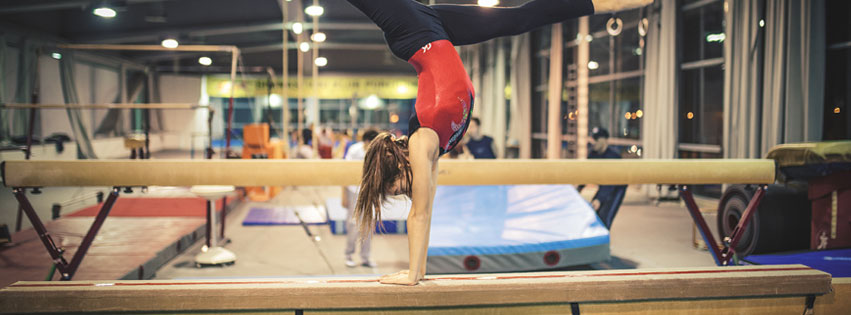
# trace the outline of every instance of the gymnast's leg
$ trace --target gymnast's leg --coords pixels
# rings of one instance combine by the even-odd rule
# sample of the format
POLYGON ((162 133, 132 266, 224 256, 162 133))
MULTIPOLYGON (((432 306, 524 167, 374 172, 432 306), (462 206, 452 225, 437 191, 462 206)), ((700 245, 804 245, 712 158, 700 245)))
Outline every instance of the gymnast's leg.
POLYGON ((430 6, 438 13, 445 29, 454 45, 463 45, 472 44, 503 36, 518 35, 542 26, 596 13, 609 12, 634 8, 649 4, 652 0, 533 0, 521 6, 515 7, 501 7, 493 8, 470 5, 436 5, 430 6))

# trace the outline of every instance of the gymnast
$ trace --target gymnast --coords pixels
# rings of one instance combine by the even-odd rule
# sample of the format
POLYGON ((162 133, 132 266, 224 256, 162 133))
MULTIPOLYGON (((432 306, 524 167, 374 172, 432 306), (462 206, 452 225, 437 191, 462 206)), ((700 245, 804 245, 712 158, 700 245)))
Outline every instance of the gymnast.
POLYGON ((381 219, 381 205, 387 196, 404 194, 411 198, 412 204, 407 223, 409 254, 409 269, 382 276, 379 282, 389 284, 414 285, 425 277, 427 253, 433 200, 436 191, 439 157, 453 148, 463 136, 469 123, 474 97, 472 85, 454 46, 478 43, 497 37, 521 34, 542 26, 601 12, 611 12, 634 8, 649 4, 651 0, 533 0, 519 7, 505 8, 490 8, 468 5, 423 5, 413 0, 347 0, 379 26, 392 53, 411 64, 418 74, 418 90, 414 113, 409 121, 409 136, 397 138, 388 133, 382 133, 373 140, 366 153, 360 190, 354 214, 358 219, 362 237, 368 236, 381 219))

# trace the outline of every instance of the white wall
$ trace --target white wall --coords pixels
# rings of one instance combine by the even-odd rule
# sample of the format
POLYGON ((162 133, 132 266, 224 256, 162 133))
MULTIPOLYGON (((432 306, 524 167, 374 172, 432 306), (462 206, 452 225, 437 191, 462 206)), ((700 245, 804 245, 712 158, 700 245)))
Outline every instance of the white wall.
MULTIPOLYGON (((64 104, 64 100, 60 76, 59 60, 44 56, 39 57, 39 78, 40 92, 39 101, 43 104, 64 104)), ((67 112, 64 110, 42 110, 38 113, 41 120, 41 135, 36 135, 43 139, 55 133, 64 133, 73 138, 67 112)))
POLYGON ((6 89, 3 92, 4 102, 14 102, 15 92, 17 85, 18 52, 16 48, 7 47, 6 50, 4 70, 5 72, 2 74, 5 78, 6 89))
MULTIPOLYGON (((207 130, 207 110, 168 110, 162 112, 164 131, 151 134, 150 143, 152 151, 175 149, 190 150, 194 138, 196 150, 204 147, 207 130)), ((98 104, 113 103, 120 95, 121 83, 120 69, 114 66, 110 66, 78 61, 74 66, 74 81, 79 103, 84 104, 98 104)), ((201 101, 202 77, 198 76, 163 75, 159 79, 161 103, 188 103, 197 104, 201 101)), ((60 71, 60 62, 47 55, 39 56, 39 104, 65 104, 60 71)), ((66 110, 46 109, 39 112, 41 128, 34 136, 44 138, 57 133, 62 133, 74 137, 66 110)), ((5 102, 14 102, 17 85, 17 75, 19 59, 19 49, 6 47, 6 59, 2 75, 6 83, 3 94, 5 102)), ((99 158, 126 158, 130 152, 123 147, 123 137, 91 138, 95 152, 99 158)), ((33 146, 33 159, 76 159, 76 143, 67 143, 63 153, 56 152, 54 144, 33 146)), ((91 137, 106 115, 107 110, 83 110, 82 122, 91 137)), ((0 159, 23 159, 23 152, 1 152, 0 159)), ((129 120, 129 111, 125 111, 121 128, 129 128, 131 124, 129 120)), ((12 117, 8 117, 4 124, 9 125, 12 117)))
MULTIPOLYGON (((163 111, 163 123, 165 134, 162 139, 164 146, 169 149, 189 150, 193 144, 196 150, 205 146, 205 136, 208 132, 207 123, 208 111, 204 109, 188 110, 169 109, 163 111)), ((159 82, 160 102, 165 103, 186 103, 197 104, 201 103, 202 79, 199 75, 169 75, 159 75, 159 82)))

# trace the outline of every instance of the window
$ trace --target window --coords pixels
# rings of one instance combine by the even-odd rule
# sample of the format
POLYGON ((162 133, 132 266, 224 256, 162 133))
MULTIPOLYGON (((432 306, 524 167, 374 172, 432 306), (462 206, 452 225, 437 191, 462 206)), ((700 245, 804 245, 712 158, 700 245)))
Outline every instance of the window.
POLYGON ((548 100, 549 64, 549 52, 551 40, 551 27, 541 27, 531 33, 532 57, 531 82, 533 91, 532 92, 531 117, 532 146, 531 150, 532 158, 546 158, 546 142, 547 122, 548 100))
POLYGON ((720 153, 723 139, 723 79, 724 75, 723 62, 723 42, 725 38, 723 22, 724 17, 722 1, 684 1, 681 14, 680 51, 681 59, 680 70, 678 114, 679 124, 678 140, 680 144, 680 150, 688 150, 706 153, 720 153))
POLYGON ((847 19, 851 14, 851 4, 847 1, 827 1, 826 6, 826 30, 825 87, 823 123, 823 140, 834 140, 851 139, 851 113, 851 105, 851 89, 847 88, 851 85, 851 19, 847 19))
POLYGON ((608 129, 613 144, 628 145, 639 145, 641 127, 640 122, 643 115, 641 104, 643 73, 643 38, 638 31, 638 26, 642 19, 642 10, 636 9, 618 13, 614 15, 606 14, 591 17, 591 30, 594 38, 590 44, 590 60, 587 66, 589 70, 589 133, 596 127, 608 129))
MULTIPOLYGON (((725 39, 723 1, 701 0, 682 0, 681 5, 680 23, 678 33, 680 46, 678 48, 680 59, 678 115, 678 157, 683 158, 721 158, 723 137, 723 85, 724 69, 723 48, 725 39)), ((721 196, 721 185, 699 185, 692 187, 696 194, 711 196, 721 196)))

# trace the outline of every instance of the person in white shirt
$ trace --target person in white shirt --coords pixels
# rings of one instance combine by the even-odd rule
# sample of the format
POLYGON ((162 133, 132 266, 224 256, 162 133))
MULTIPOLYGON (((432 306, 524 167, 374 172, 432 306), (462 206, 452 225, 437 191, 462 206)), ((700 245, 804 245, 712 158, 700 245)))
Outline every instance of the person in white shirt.
MULTIPOLYGON (((347 234, 347 243, 345 251, 346 259, 346 265, 353 268, 357 265, 351 256, 355 253, 356 244, 359 234, 359 230, 356 218, 353 217, 353 211, 356 204, 359 190, 359 186, 348 186, 343 188, 343 198, 342 196, 343 205, 347 210, 346 226, 347 234)), ((369 129, 363 132, 362 141, 351 145, 343 158, 346 160, 364 160, 366 150, 371 142, 378 134, 377 130, 369 129)), ((369 267, 376 267, 376 264, 370 258, 371 236, 362 240, 361 245, 360 254, 362 261, 362 266, 369 267)))

